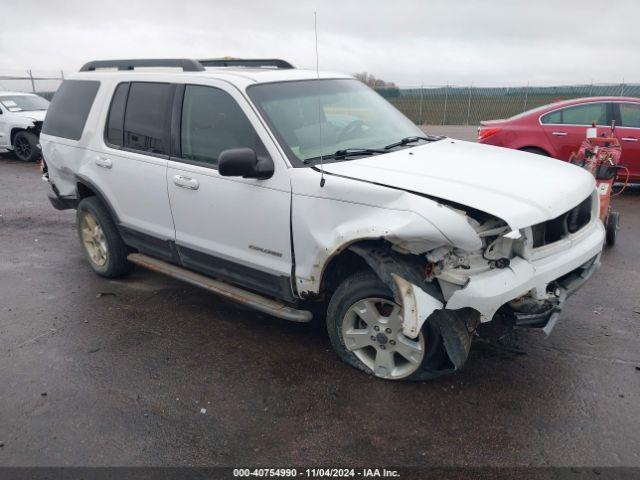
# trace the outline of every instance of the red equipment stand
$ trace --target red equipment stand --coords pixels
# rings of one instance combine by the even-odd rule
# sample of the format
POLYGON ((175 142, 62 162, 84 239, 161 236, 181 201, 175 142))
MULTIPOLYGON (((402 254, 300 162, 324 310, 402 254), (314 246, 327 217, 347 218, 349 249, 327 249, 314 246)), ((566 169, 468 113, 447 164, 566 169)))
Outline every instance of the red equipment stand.
POLYGON ((586 138, 582 143, 577 153, 572 154, 568 162, 581 166, 594 175, 599 193, 600 203, 599 216, 606 228, 606 244, 612 247, 615 243, 620 222, 619 212, 611 211, 611 204, 612 188, 620 168, 626 168, 619 165, 621 153, 621 147, 617 138, 611 137, 600 137, 586 138))

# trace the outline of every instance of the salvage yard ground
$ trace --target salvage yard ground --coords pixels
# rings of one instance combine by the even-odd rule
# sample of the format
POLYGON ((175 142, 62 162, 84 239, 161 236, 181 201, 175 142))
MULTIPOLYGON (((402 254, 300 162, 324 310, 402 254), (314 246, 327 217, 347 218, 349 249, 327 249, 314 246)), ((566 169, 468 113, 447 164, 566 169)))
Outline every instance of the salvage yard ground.
MULTIPOLYGON (((463 372, 428 383, 392 383, 372 378, 338 361, 321 326, 292 324, 241 308, 200 290, 148 271, 138 270, 128 279, 109 281, 95 276, 83 258, 76 235, 74 211, 57 212, 50 207, 37 165, 19 163, 6 154, 0 160, 0 465, 366 465, 609 465, 640 466, 638 435, 640 428, 640 278, 640 189, 634 188, 613 201, 623 217, 618 246, 605 251, 602 269, 568 302, 565 315, 549 339, 538 331, 521 331, 507 344, 476 342, 463 372)), ((475 127, 433 127, 427 131, 473 140, 475 127)))

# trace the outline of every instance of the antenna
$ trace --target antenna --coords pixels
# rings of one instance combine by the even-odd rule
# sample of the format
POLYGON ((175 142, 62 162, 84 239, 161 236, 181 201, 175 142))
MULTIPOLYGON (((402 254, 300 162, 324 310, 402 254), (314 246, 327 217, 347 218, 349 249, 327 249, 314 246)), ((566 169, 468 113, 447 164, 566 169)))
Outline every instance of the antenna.
MULTIPOLYGON (((317 96, 318 110, 318 121, 319 137, 320 159, 320 166, 321 174, 320 187, 323 188, 325 184, 324 171, 323 167, 322 136, 322 117, 320 96, 319 92, 317 96)), ((318 81, 320 79, 319 74, 319 64, 318 45, 317 22, 317 13, 318 12, 314 11, 314 22, 315 44, 316 66, 316 77, 318 81)), ((319 83, 318 88, 319 90, 319 83)))

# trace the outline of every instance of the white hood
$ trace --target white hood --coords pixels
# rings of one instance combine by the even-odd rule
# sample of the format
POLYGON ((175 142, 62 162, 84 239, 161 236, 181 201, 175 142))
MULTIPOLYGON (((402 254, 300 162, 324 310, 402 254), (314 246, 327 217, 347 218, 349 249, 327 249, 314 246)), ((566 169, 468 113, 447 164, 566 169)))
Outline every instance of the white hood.
POLYGON ((574 207, 591 194, 596 185, 592 175, 583 169, 565 162, 529 153, 498 147, 483 145, 446 138, 442 140, 416 147, 364 158, 325 164, 324 169, 328 172, 428 195, 461 204, 489 213, 506 221, 512 229, 522 228, 555 218, 574 207))
POLYGON ((35 120, 36 121, 44 121, 45 115, 46 115, 46 111, 34 110, 36 111, 27 111, 11 112, 11 114, 15 116, 22 117, 35 120))

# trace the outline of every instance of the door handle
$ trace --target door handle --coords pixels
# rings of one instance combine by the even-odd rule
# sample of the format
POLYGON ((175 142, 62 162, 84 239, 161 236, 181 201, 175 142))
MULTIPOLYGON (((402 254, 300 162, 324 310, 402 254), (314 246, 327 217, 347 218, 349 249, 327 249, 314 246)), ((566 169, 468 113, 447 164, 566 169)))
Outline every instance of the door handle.
POLYGON ((179 187, 193 190, 197 190, 199 187, 199 183, 196 179, 179 175, 175 175, 173 178, 174 184, 179 187))
POLYGON ((567 132, 558 131, 554 131, 553 130, 552 135, 557 136, 566 136, 567 134, 567 132))
POLYGON ((638 142, 638 139, 634 137, 622 137, 621 139, 622 141, 633 142, 638 142))
POLYGON ((108 169, 111 169, 113 165, 111 160, 109 158, 103 157, 97 157, 95 160, 95 164, 100 167, 108 169))

